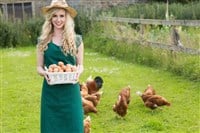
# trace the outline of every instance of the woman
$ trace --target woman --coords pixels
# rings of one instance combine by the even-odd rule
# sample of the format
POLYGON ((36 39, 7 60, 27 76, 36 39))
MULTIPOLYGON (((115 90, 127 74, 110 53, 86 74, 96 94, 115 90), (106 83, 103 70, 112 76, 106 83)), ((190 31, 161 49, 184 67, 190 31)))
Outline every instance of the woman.
POLYGON ((83 70, 83 49, 84 51, 83 43, 81 37, 75 34, 74 27, 74 22, 73 18, 77 15, 76 10, 68 6, 65 0, 53 0, 50 6, 47 6, 42 9, 44 14, 46 18, 44 23, 37 47, 37 70, 38 74, 44 77, 42 89, 41 104, 41 133, 83 133, 83 112, 80 91, 80 87, 77 83, 75 84, 71 84, 49 85, 48 83, 49 79, 44 68, 46 65, 47 69, 51 64, 56 64, 60 61, 64 62, 64 64, 68 64, 75 65, 79 66, 79 77, 83 70))

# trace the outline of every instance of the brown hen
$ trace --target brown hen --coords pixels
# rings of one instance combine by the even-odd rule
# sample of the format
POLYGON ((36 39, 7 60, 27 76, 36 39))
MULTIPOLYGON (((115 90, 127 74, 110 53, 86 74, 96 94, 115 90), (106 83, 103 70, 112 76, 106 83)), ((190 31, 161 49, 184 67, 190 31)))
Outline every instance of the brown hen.
POLYGON ((95 107, 96 107, 99 101, 98 102, 97 96, 93 95, 88 95, 83 98, 85 99, 92 102, 95 107))
POLYGON ((93 80, 92 78, 91 75, 86 81, 86 85, 88 89, 88 94, 92 94, 97 92, 102 88, 103 84, 103 80, 100 76, 96 76, 93 80))
POLYGON ((172 105, 163 97, 158 95, 152 95, 152 96, 148 98, 144 104, 145 104, 145 106, 151 109, 155 109, 159 107, 160 106, 164 106, 164 105, 168 106, 172 105))
POLYGON ((127 113, 128 105, 130 102, 130 86, 123 88, 120 92, 118 98, 118 99, 114 105, 113 106, 113 111, 117 113, 119 116, 124 117, 127 113))
POLYGON ((90 133, 91 131, 91 120, 90 116, 87 116, 84 120, 84 133, 90 133))
POLYGON ((148 85, 148 86, 142 94, 140 91, 138 91, 135 93, 141 97, 143 101, 145 106, 151 109, 155 109, 159 107, 159 106, 163 106, 165 105, 170 106, 170 104, 164 97, 157 95, 156 94, 156 93, 152 86, 150 85, 148 85))
POLYGON ((150 83, 144 91, 143 94, 148 95, 155 95, 156 93, 152 86, 151 87, 150 83))
POLYGON ((126 101, 125 96, 122 95, 121 97, 120 94, 118 100, 113 106, 113 111, 117 113, 119 116, 124 117, 127 113, 128 105, 126 101))
POLYGON ((143 102, 146 102, 147 99, 153 95, 157 94, 156 93, 152 86, 150 85, 148 85, 146 89, 145 89, 143 93, 142 93, 139 91, 136 92, 136 94, 142 98, 143 102))
POLYGON ((82 105, 83 103, 84 114, 87 114, 91 112, 96 113, 97 113, 97 110, 93 103, 91 101, 87 100, 82 97, 82 105))
POLYGON ((80 90, 82 98, 83 97, 87 95, 88 95, 88 89, 86 85, 86 83, 81 83, 83 84, 79 84, 80 86, 80 90))

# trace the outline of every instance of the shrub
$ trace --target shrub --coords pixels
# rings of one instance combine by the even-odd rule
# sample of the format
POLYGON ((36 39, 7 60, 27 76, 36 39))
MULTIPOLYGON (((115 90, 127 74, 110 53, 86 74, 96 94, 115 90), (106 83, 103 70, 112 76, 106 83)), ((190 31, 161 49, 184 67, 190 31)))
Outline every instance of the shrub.
POLYGON ((24 46, 32 45, 37 43, 37 38, 39 35, 41 28, 41 24, 42 26, 43 19, 37 18, 38 19, 33 19, 25 21, 24 23, 20 22, 16 22, 14 23, 7 21, 9 22, 6 22, 0 21, 0 47, 7 48, 11 47, 24 46))
POLYGON ((25 21, 24 25, 24 29, 26 33, 27 37, 31 42, 31 44, 35 45, 37 43, 37 39, 40 34, 42 27, 42 23, 43 25, 44 19, 39 17, 38 18, 34 18, 27 21, 25 21))
MULTIPOLYGON (((108 17, 111 13, 113 17, 120 17, 135 18, 139 18, 142 16, 147 19, 165 19, 166 5, 167 4, 162 2, 157 3, 155 2, 153 3, 143 3, 130 5, 125 7, 123 6, 117 6, 110 9, 105 10, 100 13, 98 13, 102 15, 109 14, 107 15, 108 17)), ((169 5, 169 15, 170 15, 174 16, 171 18, 187 20, 194 19, 200 19, 200 2, 196 1, 197 2, 191 2, 187 4, 173 3, 169 5)))
POLYGON ((22 25, 19 23, 14 24, 9 22, 0 22, 0 47, 15 47, 28 41, 24 35, 22 34, 24 34, 22 29, 22 25))
POLYGON ((117 57, 117 58, 125 61, 144 65, 152 67, 159 68, 170 71, 176 75, 182 76, 188 79, 195 81, 200 81, 200 72, 199 59, 198 55, 192 55, 194 56, 184 54, 182 53, 175 53, 176 55, 175 56, 169 51, 151 48, 147 46, 145 47, 136 43, 133 43, 129 44, 123 41, 115 40, 102 37, 98 34, 94 34, 97 32, 95 31, 91 32, 87 34, 87 36, 84 41, 85 47, 87 47, 108 55, 117 57))

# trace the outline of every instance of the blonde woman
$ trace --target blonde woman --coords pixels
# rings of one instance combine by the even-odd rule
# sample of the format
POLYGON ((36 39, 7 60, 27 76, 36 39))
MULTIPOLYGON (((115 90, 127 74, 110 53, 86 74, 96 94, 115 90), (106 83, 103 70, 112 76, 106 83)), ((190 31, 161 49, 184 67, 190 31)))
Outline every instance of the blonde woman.
POLYGON ((57 64, 61 60, 64 64, 79 65, 79 77, 83 70, 83 53, 84 49, 82 39, 81 37, 75 34, 74 27, 74 18, 77 14, 76 10, 69 6, 68 5, 65 0, 52 0, 51 5, 41 8, 45 16, 45 21, 43 25, 42 31, 37 45, 37 70, 38 74, 44 77, 42 88, 41 105, 41 133, 83 133, 83 112, 80 91, 80 87, 77 83, 75 84, 70 84, 48 85, 49 79, 44 68, 46 65, 47 69, 51 64, 57 64))

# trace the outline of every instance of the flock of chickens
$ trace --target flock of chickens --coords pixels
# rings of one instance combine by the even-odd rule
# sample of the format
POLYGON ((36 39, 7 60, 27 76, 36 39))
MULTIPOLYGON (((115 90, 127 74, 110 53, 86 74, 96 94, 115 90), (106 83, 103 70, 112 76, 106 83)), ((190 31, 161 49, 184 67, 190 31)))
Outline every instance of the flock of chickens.
MULTIPOLYGON (((82 98, 84 113, 86 115, 91 112, 96 113, 97 113, 97 109, 96 107, 100 101, 100 99, 102 95, 103 92, 99 90, 101 89, 103 85, 103 81, 102 77, 98 76, 93 79, 92 79, 91 75, 84 83, 80 84, 80 90, 82 98)), ((148 85, 144 92, 137 91, 136 94, 141 97, 142 101, 143 101, 145 106, 153 110, 157 108, 160 108, 161 110, 160 106, 165 106, 163 105, 170 106, 170 103, 163 97, 157 94, 156 93, 156 92, 151 85, 148 85)), ((129 86, 122 88, 119 93, 118 96, 117 100, 113 106, 113 110, 118 116, 123 117, 127 114, 128 106, 131 100, 131 87, 129 86)), ((87 116, 84 120, 84 133, 90 133, 91 124, 91 120, 90 116, 87 116)))

